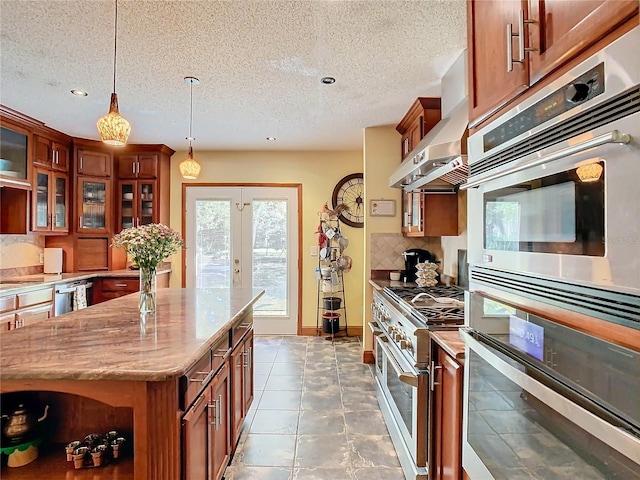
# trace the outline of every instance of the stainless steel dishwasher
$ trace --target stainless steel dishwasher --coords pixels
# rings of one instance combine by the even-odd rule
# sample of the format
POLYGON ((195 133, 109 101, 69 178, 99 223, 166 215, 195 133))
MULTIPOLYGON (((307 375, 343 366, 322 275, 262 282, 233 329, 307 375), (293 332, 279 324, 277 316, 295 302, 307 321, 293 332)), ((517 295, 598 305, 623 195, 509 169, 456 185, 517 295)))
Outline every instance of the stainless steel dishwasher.
POLYGON ((57 316, 73 311, 74 305, 74 296, 78 290, 78 287, 85 286, 87 306, 92 304, 92 295, 91 295, 93 283, 87 280, 79 280, 75 281, 57 284, 55 288, 55 297, 54 306, 55 316, 57 316))

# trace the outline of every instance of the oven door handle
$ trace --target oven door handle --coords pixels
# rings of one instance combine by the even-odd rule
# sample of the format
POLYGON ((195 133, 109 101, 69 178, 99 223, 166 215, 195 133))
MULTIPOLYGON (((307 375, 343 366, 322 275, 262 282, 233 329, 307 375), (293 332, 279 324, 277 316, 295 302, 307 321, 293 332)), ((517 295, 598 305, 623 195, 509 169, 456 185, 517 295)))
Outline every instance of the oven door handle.
POLYGON ((491 348, 486 346, 474 338, 464 329, 460 329, 459 334, 469 349, 475 353, 510 380, 536 397, 545 404, 572 422, 624 455, 636 462, 640 462, 640 440, 626 431, 602 419, 516 368, 510 365, 496 355, 491 348))
POLYGON ((374 337, 376 337, 383 334, 384 332, 383 330, 379 328, 377 322, 368 322, 368 326, 372 333, 374 337))
POLYGON ((579 153, 585 150, 610 143, 624 144, 628 144, 632 139, 631 135, 624 133, 620 133, 617 129, 607 133, 559 150, 548 155, 517 165, 511 167, 504 170, 461 185, 460 189, 464 190, 476 187, 486 182, 498 179, 511 174, 565 157, 579 153))
POLYGON ((408 371, 403 370, 396 358, 393 354, 389 347, 382 342, 379 342, 380 346, 383 351, 389 360, 394 369, 399 380, 406 384, 416 388, 418 387, 418 377, 414 372, 408 371))

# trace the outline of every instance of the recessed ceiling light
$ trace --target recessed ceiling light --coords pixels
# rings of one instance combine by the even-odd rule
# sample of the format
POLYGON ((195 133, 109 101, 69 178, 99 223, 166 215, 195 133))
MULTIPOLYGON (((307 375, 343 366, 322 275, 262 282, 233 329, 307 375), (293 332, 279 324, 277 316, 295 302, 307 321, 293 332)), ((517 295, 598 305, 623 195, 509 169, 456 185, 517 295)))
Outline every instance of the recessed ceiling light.
POLYGON ((73 95, 81 97, 85 97, 88 96, 88 93, 82 90, 76 89, 69 90, 73 95))
POLYGON ((276 139, 276 137, 266 137, 266 140, 269 141, 275 141, 276 139))
POLYGON ((336 79, 333 77, 326 76, 328 77, 323 77, 320 79, 321 83, 329 85, 330 84, 332 84, 336 82, 336 79))

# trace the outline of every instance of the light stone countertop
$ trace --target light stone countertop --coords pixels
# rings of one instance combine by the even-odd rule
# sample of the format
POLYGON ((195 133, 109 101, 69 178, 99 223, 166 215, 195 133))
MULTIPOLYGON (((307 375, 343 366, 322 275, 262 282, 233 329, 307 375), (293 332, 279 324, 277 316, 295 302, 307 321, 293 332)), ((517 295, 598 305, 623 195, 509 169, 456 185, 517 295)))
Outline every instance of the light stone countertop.
POLYGON ((179 376, 196 361, 241 318, 249 311, 265 291, 256 289, 184 289, 164 288, 157 291, 157 312, 142 319, 138 312, 139 294, 135 293, 0 334, 0 379, 37 379, 162 381, 179 376))

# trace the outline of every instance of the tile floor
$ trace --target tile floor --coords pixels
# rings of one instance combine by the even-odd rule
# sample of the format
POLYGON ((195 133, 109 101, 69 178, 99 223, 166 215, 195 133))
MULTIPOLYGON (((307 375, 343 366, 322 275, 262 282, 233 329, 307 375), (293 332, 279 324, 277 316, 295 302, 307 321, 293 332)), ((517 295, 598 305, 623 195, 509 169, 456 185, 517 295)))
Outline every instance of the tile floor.
POLYGON ((255 397, 244 426, 237 451, 225 473, 224 480, 403 480, 404 476, 377 403, 371 367, 362 363, 360 337, 344 337, 331 342, 322 337, 256 336, 255 341, 255 397))

